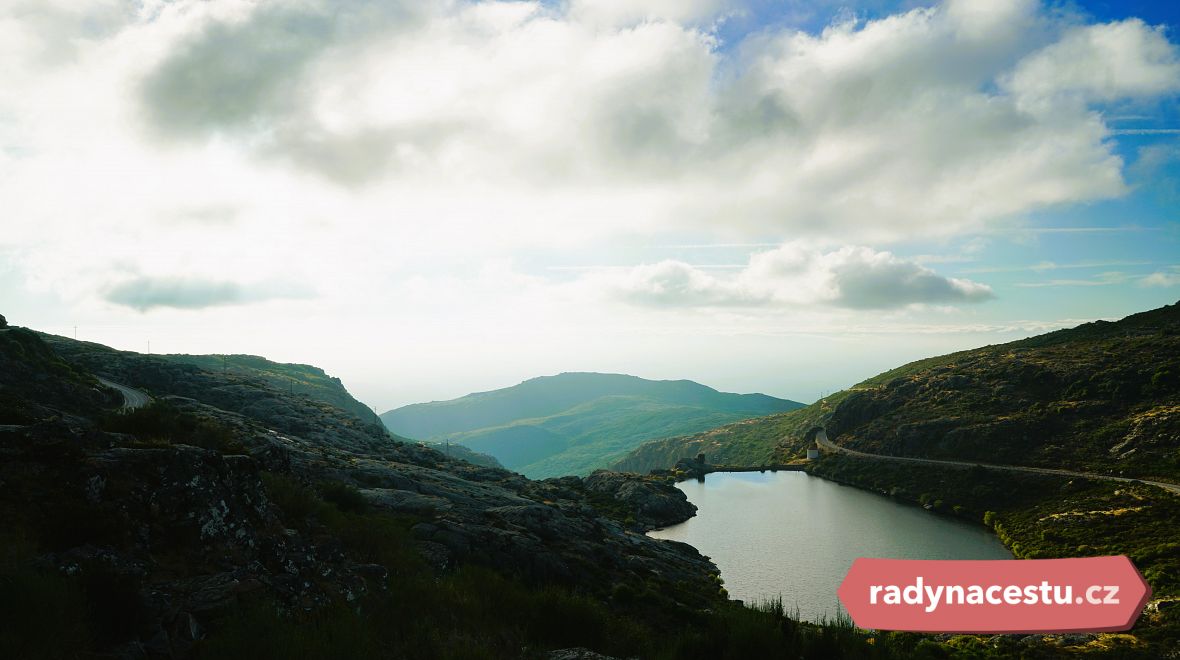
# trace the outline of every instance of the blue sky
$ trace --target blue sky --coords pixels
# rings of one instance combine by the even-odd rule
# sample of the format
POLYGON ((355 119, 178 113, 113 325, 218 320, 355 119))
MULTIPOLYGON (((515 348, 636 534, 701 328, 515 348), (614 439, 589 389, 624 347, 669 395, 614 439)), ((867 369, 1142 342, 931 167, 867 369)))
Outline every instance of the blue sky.
MULTIPOLYGON (((849 13, 868 20, 879 19, 909 9, 932 6, 930 2, 905 1, 901 2, 877 1, 855 2, 820 0, 756 0, 743 4, 741 16, 729 20, 719 33, 730 43, 738 42, 748 32, 768 28, 786 27, 814 32, 821 31, 836 19, 849 13)), ((1180 24, 1180 7, 1168 1, 1129 0, 1113 2, 1046 2, 1047 9, 1077 14, 1092 22, 1106 22, 1136 17, 1150 24, 1174 27, 1180 24)))
POLYGON ((254 354, 323 366, 377 409, 510 385, 530 377, 574 370, 624 372, 652 378, 689 378, 729 391, 758 391, 808 401, 906 361, 1157 307, 1180 300, 1180 10, 1173 3, 976 0, 888 3, 698 0, 431 3, 213 0, 18 0, 0 9, 0 229, 0 313, 18 323, 136 351, 254 354))

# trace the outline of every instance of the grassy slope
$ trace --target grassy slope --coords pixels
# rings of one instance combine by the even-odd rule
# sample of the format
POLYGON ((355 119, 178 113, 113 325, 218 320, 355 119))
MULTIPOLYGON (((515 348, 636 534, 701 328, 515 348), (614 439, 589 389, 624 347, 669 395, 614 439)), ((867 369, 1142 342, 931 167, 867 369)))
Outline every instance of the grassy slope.
POLYGON ((499 457, 511 468, 533 478, 577 474, 584 475, 613 461, 646 440, 714 427, 742 419, 747 415, 691 406, 679 405, 632 396, 611 396, 588 402, 549 417, 516 421, 509 425, 457 434, 452 439, 479 451, 499 457))

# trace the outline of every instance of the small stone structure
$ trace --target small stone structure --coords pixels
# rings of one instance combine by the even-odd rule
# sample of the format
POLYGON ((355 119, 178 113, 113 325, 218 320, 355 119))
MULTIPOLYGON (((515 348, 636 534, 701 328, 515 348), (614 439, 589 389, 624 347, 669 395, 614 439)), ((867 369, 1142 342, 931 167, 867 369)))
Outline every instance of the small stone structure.
POLYGON ((811 446, 808 447, 806 451, 806 456, 807 460, 813 460, 818 459, 820 454, 820 450, 817 442, 812 442, 811 446))

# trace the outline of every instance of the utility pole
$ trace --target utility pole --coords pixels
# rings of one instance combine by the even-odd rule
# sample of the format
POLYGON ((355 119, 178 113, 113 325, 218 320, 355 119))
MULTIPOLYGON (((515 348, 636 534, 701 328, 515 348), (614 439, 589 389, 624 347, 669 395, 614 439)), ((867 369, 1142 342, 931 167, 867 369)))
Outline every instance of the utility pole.
POLYGON ((73 326, 74 332, 74 339, 76 342, 77 338, 77 325, 75 325, 73 326))

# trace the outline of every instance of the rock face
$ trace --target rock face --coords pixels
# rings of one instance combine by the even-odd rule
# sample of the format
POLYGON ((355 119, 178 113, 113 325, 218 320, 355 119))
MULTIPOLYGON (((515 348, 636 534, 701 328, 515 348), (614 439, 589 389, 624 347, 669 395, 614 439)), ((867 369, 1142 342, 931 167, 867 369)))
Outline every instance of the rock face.
POLYGON ((683 522, 695 515, 697 507, 689 502, 686 495, 666 480, 629 474, 600 470, 583 479, 584 487, 592 493, 604 494, 630 506, 634 507, 636 522, 648 529, 655 529, 683 522))
POLYGON ((128 653, 167 656, 186 653, 212 615, 244 594, 261 590, 295 608, 310 609, 335 600, 351 601, 370 588, 362 567, 344 557, 337 549, 283 529, 261 480, 258 462, 248 456, 225 456, 215 451, 185 446, 142 448, 112 446, 125 438, 55 423, 42 423, 0 433, 0 510, 40 536, 50 551, 36 560, 64 575, 108 581, 132 591, 128 653))

